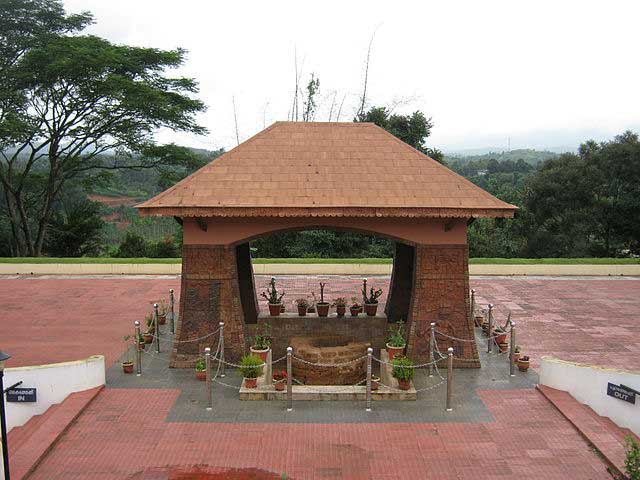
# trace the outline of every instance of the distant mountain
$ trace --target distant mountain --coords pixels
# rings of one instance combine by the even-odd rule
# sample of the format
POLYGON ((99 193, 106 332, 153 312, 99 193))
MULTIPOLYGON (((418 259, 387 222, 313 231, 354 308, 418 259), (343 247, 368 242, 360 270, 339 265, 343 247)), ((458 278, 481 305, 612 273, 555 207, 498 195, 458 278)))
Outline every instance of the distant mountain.
POLYGON ((456 162, 463 164, 474 161, 486 161, 494 159, 499 162, 510 160, 513 161, 522 160, 532 165, 535 165, 550 158, 557 158, 559 154, 551 151, 530 149, 518 149, 516 150, 497 152, 490 152, 478 154, 445 154, 445 161, 449 164, 456 162))

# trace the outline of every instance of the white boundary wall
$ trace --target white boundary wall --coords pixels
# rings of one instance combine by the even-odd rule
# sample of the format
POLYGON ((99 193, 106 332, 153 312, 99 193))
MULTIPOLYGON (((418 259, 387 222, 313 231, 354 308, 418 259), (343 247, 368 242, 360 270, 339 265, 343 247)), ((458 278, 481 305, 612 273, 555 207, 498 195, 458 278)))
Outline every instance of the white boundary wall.
POLYGON ((20 381, 24 382, 19 387, 29 388, 34 386, 37 390, 37 403, 22 403, 6 402, 7 430, 25 424, 32 416, 44 413, 49 407, 62 402, 69 394, 94 388, 105 384, 105 360, 103 355, 95 355, 83 360, 43 365, 6 368, 4 372, 4 383, 5 389, 20 381))
POLYGON ((578 401, 589 406, 601 416, 608 417, 620 427, 627 428, 640 436, 640 396, 636 394, 636 405, 606 395, 608 381, 617 385, 623 384, 640 392, 640 371, 633 371, 605 368, 597 366, 565 361, 545 356, 542 360, 539 375, 539 384, 560 390, 568 392, 578 401))

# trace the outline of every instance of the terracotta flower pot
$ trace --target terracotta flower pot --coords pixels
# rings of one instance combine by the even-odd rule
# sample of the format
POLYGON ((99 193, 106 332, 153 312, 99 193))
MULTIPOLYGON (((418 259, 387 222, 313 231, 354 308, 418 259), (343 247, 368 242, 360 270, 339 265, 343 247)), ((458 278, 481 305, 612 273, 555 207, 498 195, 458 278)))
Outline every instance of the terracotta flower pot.
POLYGON ((246 388, 257 388, 257 378, 244 378, 244 384, 246 388))
POLYGON ((307 307, 305 306, 298 306, 298 315, 301 316, 306 316, 307 312, 307 307))
POLYGON ((488 322, 485 321, 481 326, 483 334, 483 335, 488 336, 489 326, 488 322))
POLYGON ((205 381, 206 379, 206 370, 196 370, 196 378, 201 381, 205 381))
POLYGON ((508 348, 508 343, 504 342, 502 342, 498 344, 500 352, 506 352, 508 348))
POLYGON ((166 314, 164 315, 159 315, 158 318, 158 324, 161 325, 165 325, 166 323, 166 314))
POLYGON ((518 368, 521 372, 525 372, 529 369, 530 363, 528 360, 524 360, 518 359, 517 364, 518 368))
POLYGON ((386 346, 389 358, 389 361, 393 360, 396 356, 397 355, 399 355, 404 354, 403 353, 405 346, 399 347, 395 347, 391 346, 387 343, 386 346))
POLYGON ((507 335, 506 331, 505 333, 497 334, 494 331, 495 338, 495 342, 498 344, 502 343, 506 343, 507 335))
POLYGON ((146 343, 143 339, 139 344, 140 350, 144 350, 146 346, 146 343))
POLYGON ((514 363, 517 363, 521 355, 521 353, 514 353, 513 358, 514 363))
POLYGON ((145 344, 151 344, 153 341, 153 335, 150 333, 145 333, 144 332, 143 337, 145 344))
POLYGON ((263 350, 257 349, 253 347, 250 347, 250 352, 254 355, 260 357, 263 362, 266 362, 270 348, 265 349, 263 350))
POLYGON ((346 306, 344 305, 340 305, 342 306, 336 306, 336 310, 337 316, 341 317, 345 315, 346 311, 346 306))
POLYGON ((380 379, 378 376, 372 375, 371 380, 371 389, 373 390, 377 390, 379 389, 380 379))
POLYGON ((398 379, 398 388, 401 390, 409 390, 410 388, 410 384, 411 384, 410 380, 398 379))
POLYGON ((360 308, 362 307, 350 307, 350 310, 351 316, 356 317, 358 316, 362 309, 360 308))
POLYGON ((129 374, 133 373, 133 366, 134 368, 133 362, 124 362, 122 363, 123 371, 125 374, 129 374))
POLYGON ((326 302, 322 303, 318 302, 316 305, 317 312, 319 317, 327 317, 329 312, 330 304, 326 302))
POLYGON ((282 303, 274 304, 269 303, 268 305, 270 314, 272 316, 279 316, 281 312, 282 307, 282 303))
POLYGON ((373 304, 364 304, 364 309, 367 316, 372 316, 370 317, 376 316, 378 305, 377 303, 373 304))
POLYGON ((286 377, 285 379, 279 380, 274 380, 274 386, 276 391, 284 391, 286 386, 286 377))

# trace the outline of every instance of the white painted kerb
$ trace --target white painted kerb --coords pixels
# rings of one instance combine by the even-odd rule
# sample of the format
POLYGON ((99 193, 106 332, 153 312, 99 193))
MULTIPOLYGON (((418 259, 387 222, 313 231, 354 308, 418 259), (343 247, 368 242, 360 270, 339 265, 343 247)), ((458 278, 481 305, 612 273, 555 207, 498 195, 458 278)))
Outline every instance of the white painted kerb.
POLYGON ((576 400, 591 407, 598 414, 609 418, 620 427, 628 428, 636 434, 640 436, 640 396, 636 396, 636 405, 606 395, 608 381, 617 385, 623 384, 640 392, 640 371, 632 371, 608 368, 565 361, 549 357, 542 357, 539 378, 540 384, 570 393, 576 400))
POLYGON ((24 382, 19 386, 26 388, 33 387, 37 388, 37 403, 20 403, 6 402, 7 426, 8 430, 26 423, 32 416, 44 413, 51 406, 62 402, 69 394, 94 388, 105 384, 105 360, 103 355, 96 355, 82 360, 35 366, 14 367, 5 369, 4 376, 5 389, 20 381, 24 382))

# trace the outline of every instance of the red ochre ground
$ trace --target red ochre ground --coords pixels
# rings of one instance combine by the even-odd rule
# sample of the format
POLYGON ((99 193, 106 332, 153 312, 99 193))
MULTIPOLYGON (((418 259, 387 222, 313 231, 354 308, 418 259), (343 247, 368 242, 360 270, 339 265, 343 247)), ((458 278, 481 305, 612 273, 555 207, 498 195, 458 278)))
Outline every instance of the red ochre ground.
MULTIPOLYGON (((32 479, 236 479, 363 479, 367 478, 388 479, 603 479, 612 478, 584 439, 544 397, 535 390, 482 390, 478 394, 496 420, 488 423, 359 423, 355 424, 215 423, 178 423, 165 420, 180 391, 172 389, 123 389, 105 388, 85 410, 32 474, 32 479)), ((153 301, 168 295, 168 288, 179 288, 178 279, 154 278, 125 279, 117 278, 0 279, 2 350, 14 355, 9 366, 50 363, 104 354, 110 366, 124 350, 123 335, 131 332, 133 319, 142 319, 153 301)), ((480 303, 496 303, 497 318, 504 321, 508 309, 517 323, 518 342, 537 364, 541 355, 632 369, 640 369, 640 279, 471 279, 480 303)), ((280 277, 290 300, 315 288, 319 277, 280 277)), ((359 278, 329 277, 330 296, 357 296, 359 278)), ((369 280, 387 290, 387 277, 376 277, 369 280)), ((259 276, 257 283, 260 287, 265 279, 259 276)))

